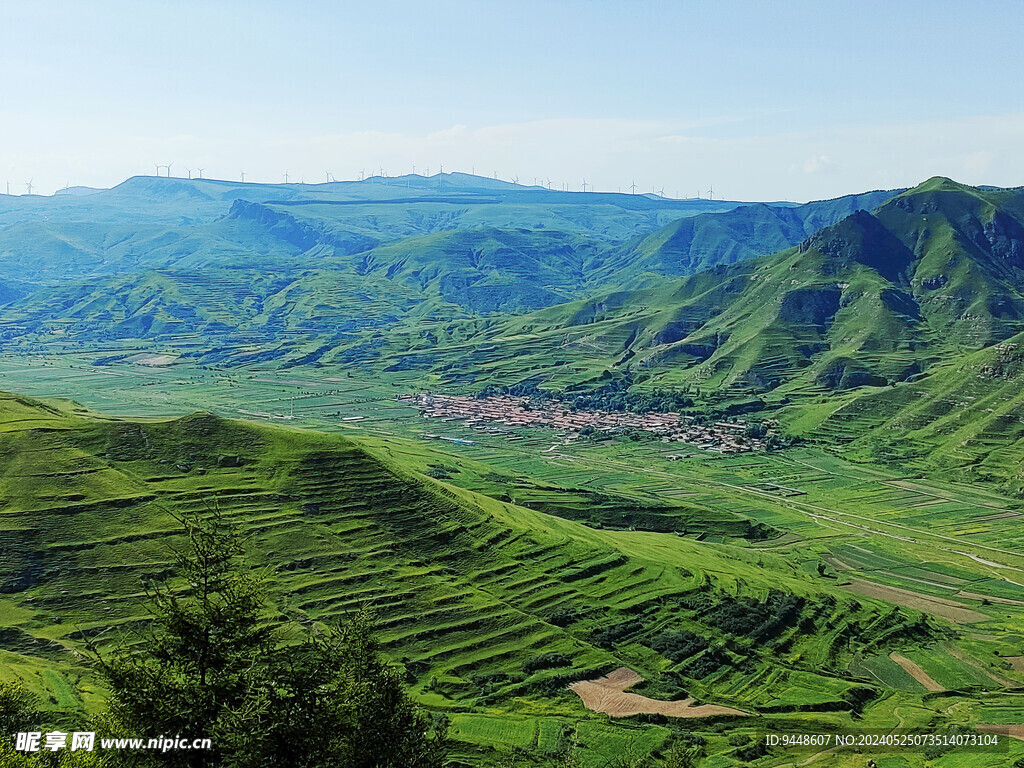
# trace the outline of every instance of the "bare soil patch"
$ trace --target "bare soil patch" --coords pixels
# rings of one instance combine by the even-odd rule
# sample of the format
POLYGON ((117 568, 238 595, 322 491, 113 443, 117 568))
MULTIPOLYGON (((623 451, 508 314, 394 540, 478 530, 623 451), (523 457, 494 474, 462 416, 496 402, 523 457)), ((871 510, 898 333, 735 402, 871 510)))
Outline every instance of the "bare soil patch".
POLYGON ((672 717, 687 718, 696 718, 720 715, 743 715, 748 714, 735 709, 714 705, 695 705, 692 698, 676 701, 661 701, 625 691, 643 680, 642 676, 628 667, 620 667, 608 675, 594 680, 573 683, 570 687, 581 699, 588 709, 608 714, 614 717, 624 717, 639 714, 659 714, 672 717))
POLYGON ((856 594, 887 601, 894 604, 912 608, 939 616, 960 624, 964 624, 983 621, 989 618, 983 614, 969 609, 964 604, 944 598, 926 595, 908 590, 861 580, 853 579, 845 589, 856 594))
POLYGON ((900 654, 894 652, 890 654, 890 658, 899 665, 906 671, 917 681, 923 685, 929 691, 934 692, 945 691, 944 687, 940 685, 932 678, 916 663, 900 654))
POLYGON ((130 362, 135 364, 159 367, 169 365, 175 362, 178 356, 174 354, 144 353, 139 353, 126 358, 126 362, 130 362))
POLYGON ((1013 669, 1019 672, 1024 672, 1024 656, 1016 656, 1014 657, 1004 657, 1011 665, 1013 669))

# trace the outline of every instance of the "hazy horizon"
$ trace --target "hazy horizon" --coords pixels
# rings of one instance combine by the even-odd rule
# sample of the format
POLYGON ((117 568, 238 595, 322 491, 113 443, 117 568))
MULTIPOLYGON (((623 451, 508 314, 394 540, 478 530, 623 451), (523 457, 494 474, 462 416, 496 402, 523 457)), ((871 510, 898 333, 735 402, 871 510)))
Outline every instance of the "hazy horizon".
POLYGON ((267 183, 353 179, 383 170, 390 176, 457 171, 527 183, 550 179, 553 187, 602 191, 662 191, 668 197, 716 196, 736 200, 812 200, 872 189, 905 187, 939 174, 973 185, 1017 186, 1024 183, 1024 165, 1016 146, 1024 130, 1024 96, 1008 86, 1021 68, 1015 37, 1024 8, 1003 0, 966 6, 955 2, 857 3, 561 2, 557 3, 381 2, 369 7, 316 2, 285 8, 268 3, 124 2, 7 3, 0 12, 5 110, 0 125, 0 191, 50 193, 69 185, 107 188, 171 162, 174 176, 204 168, 203 176, 267 183))

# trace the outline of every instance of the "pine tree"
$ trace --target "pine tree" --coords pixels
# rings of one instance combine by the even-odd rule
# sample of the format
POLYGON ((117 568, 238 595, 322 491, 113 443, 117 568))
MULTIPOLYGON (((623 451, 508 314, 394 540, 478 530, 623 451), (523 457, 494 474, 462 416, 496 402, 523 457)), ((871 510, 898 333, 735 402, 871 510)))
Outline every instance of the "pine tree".
POLYGON ((153 622, 145 636, 105 656, 92 648, 100 671, 111 688, 109 715, 116 728, 124 734, 143 738, 160 737, 210 738, 214 749, 171 751, 155 759, 141 753, 130 756, 139 765, 233 768, 311 768, 328 765, 340 768, 439 768, 446 753, 443 724, 434 729, 426 715, 416 709, 404 691, 398 674, 382 660, 369 617, 361 612, 332 630, 306 631, 291 624, 274 626, 265 619, 266 601, 263 579, 244 566, 243 547, 237 530, 215 508, 207 516, 182 518, 190 546, 176 554, 178 580, 148 587, 153 622))

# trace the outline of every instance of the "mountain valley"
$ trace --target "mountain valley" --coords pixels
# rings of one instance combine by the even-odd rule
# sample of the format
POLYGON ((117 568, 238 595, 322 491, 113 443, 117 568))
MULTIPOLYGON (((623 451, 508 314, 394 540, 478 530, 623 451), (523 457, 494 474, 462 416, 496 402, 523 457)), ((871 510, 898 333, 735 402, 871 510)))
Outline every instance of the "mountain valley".
MULTIPOLYGON (((145 621, 145 585, 175 580, 168 548, 182 542, 177 516, 216 507, 245 531, 250 560, 270 574, 267 621, 323 627, 362 605, 372 608, 386 653, 420 705, 451 720, 452 766, 607 766, 624 754, 663 760, 673 744, 686 744, 701 766, 864 765, 864 754, 764 748, 765 733, 954 733, 1024 726, 1024 501, 1024 190, 970 187, 938 176, 907 190, 878 191, 804 204, 669 199, 653 195, 560 192, 456 173, 315 184, 261 185, 138 176, 113 189, 52 196, 0 197, 0 678, 23 680, 57 722, 69 723, 100 706, 104 689, 82 656, 86 637, 108 648, 145 621), (614 717, 589 704, 610 692, 614 717)), ((915 767, 1008 766, 1024 749, 1014 740, 999 754, 939 749, 883 756, 878 764, 915 767)))

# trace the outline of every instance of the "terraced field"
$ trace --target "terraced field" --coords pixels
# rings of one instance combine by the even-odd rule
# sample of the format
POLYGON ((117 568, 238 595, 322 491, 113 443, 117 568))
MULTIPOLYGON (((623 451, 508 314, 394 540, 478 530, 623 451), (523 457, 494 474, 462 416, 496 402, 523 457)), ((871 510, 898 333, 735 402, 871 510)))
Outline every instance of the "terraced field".
MULTIPOLYGON (((199 511, 215 503, 247 531, 252 562, 272 571, 273 601, 267 616, 326 623, 358 605, 372 605, 387 649, 421 703, 452 716, 458 764, 484 766, 516 747, 539 764, 576 739, 584 765, 599 766, 617 749, 663 749, 675 736, 670 726, 632 721, 607 725, 566 688, 628 665, 648 680, 635 692, 662 701, 684 698, 759 714, 789 728, 800 712, 815 712, 838 727, 851 727, 850 711, 872 712, 914 685, 860 661, 898 651, 930 671, 945 686, 1000 690, 1024 679, 1013 667, 994 676, 984 666, 992 651, 1014 644, 1013 637, 966 642, 944 621, 837 591, 815 572, 725 532, 719 544, 674 534, 598 529, 469 489, 427 478, 414 468, 438 463, 437 451, 397 437, 349 440, 337 436, 228 421, 205 413, 170 421, 142 422, 100 417, 77 407, 8 396, 1 401, 4 428, 0 444, 4 504, 0 524, 3 677, 24 678, 63 718, 98 704, 100 693, 76 653, 87 634, 110 643, 143 618, 143 580, 168 578, 177 525, 170 512, 199 511)), ((469 478, 488 464, 465 456, 442 460, 469 478)), ((711 745, 728 748, 714 717, 695 727, 711 745)), ((562 458, 562 474, 578 487, 578 467, 562 458)), ((660 487, 648 480, 644 492, 656 497, 660 487)), ((633 482, 625 471, 615 486, 633 482)))

